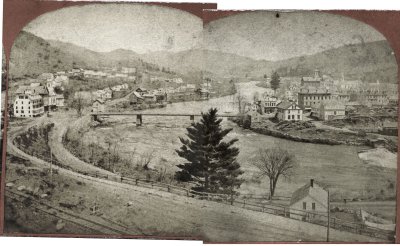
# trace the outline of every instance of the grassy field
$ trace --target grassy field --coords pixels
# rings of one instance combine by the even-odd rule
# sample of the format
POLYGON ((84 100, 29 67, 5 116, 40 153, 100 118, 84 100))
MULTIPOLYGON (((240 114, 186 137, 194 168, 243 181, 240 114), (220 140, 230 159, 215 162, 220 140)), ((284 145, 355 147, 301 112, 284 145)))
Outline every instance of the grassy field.
MULTIPOLYGON (((254 176, 257 170, 252 164, 260 146, 271 147, 279 145, 295 155, 299 165, 290 179, 281 178, 278 184, 277 195, 290 196, 294 190, 308 182, 312 178, 329 186, 332 192, 332 199, 340 201, 344 199, 386 199, 395 197, 396 170, 372 165, 365 164, 358 156, 358 151, 369 148, 354 146, 335 146, 311 144, 294 142, 254 133, 250 131, 241 129, 230 122, 224 122, 224 126, 235 128, 227 137, 232 138, 238 138, 237 146, 240 150, 239 160, 245 173, 243 176, 246 181, 240 189, 241 193, 259 195, 266 195, 268 188, 267 180, 256 180, 254 176)), ((119 119, 108 119, 114 122, 106 126, 92 129, 85 134, 85 141, 89 142, 95 140, 107 149, 106 139, 111 139, 116 142, 120 153, 129 158, 133 153, 138 158, 147 151, 153 150, 155 154, 150 166, 155 168, 164 166, 171 173, 176 171, 176 165, 183 161, 174 151, 180 147, 179 137, 184 136, 186 132, 185 128, 190 124, 190 120, 175 121, 163 118, 163 123, 155 118, 145 118, 145 126, 137 127, 128 117, 119 119)))
MULTIPOLYGON (((164 192, 116 183, 100 182, 93 179, 83 179, 79 177, 69 177, 61 173, 53 175, 54 186, 45 185, 49 178, 41 168, 32 167, 27 161, 15 160, 8 160, 7 177, 7 183, 11 182, 15 185, 6 189, 16 189, 22 185, 39 193, 46 192, 50 196, 41 199, 57 207, 63 204, 70 204, 70 212, 105 223, 123 225, 130 234, 151 237, 157 236, 174 237, 188 237, 201 239, 207 242, 219 242, 302 241, 325 241, 326 228, 277 216, 250 211, 240 208, 208 201, 204 201, 179 196, 164 192), (99 211, 94 216, 90 209, 96 203, 99 211)), ((46 233, 56 233, 55 220, 49 216, 44 216, 35 212, 27 216, 33 208, 22 206, 11 206, 6 205, 6 215, 11 213, 18 219, 6 224, 8 233, 17 232, 36 232, 45 228, 46 233), (23 227, 16 225, 15 221, 23 225, 23 227)), ((364 236, 332 230, 331 235, 332 241, 367 242, 376 240, 364 236)), ((66 233, 87 233, 84 229, 68 225, 64 227, 66 233)))

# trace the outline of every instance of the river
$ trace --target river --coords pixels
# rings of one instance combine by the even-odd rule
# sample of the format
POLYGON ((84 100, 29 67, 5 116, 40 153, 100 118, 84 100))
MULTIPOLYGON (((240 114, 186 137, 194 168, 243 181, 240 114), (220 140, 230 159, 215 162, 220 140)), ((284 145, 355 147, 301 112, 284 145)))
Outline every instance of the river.
MULTIPOLYGON (((228 120, 223 120, 222 124, 224 128, 233 128, 226 138, 238 138, 239 140, 236 145, 240 150, 238 160, 245 172, 243 176, 245 181, 239 190, 243 193, 261 195, 267 193, 268 189, 266 177, 260 182, 255 178, 257 169, 252 165, 259 149, 279 146, 286 149, 296 157, 299 167, 294 170, 293 175, 289 178, 282 177, 278 183, 277 191, 278 195, 290 196, 293 191, 308 182, 312 178, 321 183, 329 186, 334 197, 338 199, 344 198, 371 197, 383 195, 381 190, 389 197, 396 191, 386 189, 389 182, 396 182, 396 171, 389 169, 365 164, 358 156, 358 152, 369 147, 339 145, 335 146, 296 142, 255 133, 249 130, 244 130, 228 120)), ((109 119, 113 123, 106 127, 97 128, 86 133, 91 140, 94 135, 98 142, 104 143, 106 138, 114 140, 120 152, 128 156, 134 151, 137 156, 152 150, 156 155, 150 166, 157 167, 166 167, 171 172, 177 170, 175 166, 183 161, 175 152, 181 145, 178 137, 185 137, 186 127, 190 126, 189 117, 167 117, 143 116, 143 126, 139 127, 135 125, 135 118, 124 117, 109 119)), ((237 101, 235 96, 226 96, 219 98, 214 98, 207 101, 185 102, 170 104, 164 108, 150 109, 143 112, 162 113, 198 113, 207 111, 210 107, 215 107, 222 113, 237 113, 237 101)), ((256 86, 257 82, 237 83, 238 92, 250 100, 255 92, 262 94, 267 89, 256 86)))

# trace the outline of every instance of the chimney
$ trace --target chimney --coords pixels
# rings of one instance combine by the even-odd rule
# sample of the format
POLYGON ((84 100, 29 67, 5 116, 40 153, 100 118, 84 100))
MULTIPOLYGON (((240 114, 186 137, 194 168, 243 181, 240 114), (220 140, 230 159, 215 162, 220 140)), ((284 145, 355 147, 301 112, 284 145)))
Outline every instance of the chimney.
POLYGON ((313 187, 314 187, 314 179, 310 179, 310 186, 313 187))

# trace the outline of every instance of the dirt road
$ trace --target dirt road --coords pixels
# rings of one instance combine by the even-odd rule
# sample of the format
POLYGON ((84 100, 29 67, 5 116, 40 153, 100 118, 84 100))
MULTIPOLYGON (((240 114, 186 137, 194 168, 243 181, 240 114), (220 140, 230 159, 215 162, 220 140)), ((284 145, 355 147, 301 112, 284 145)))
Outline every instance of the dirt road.
MULTIPOLYGON (((170 193, 86 176, 67 169, 57 168, 60 177, 74 181, 80 181, 86 184, 75 191, 64 190, 52 195, 53 202, 71 197, 83 197, 87 200, 93 200, 100 201, 102 211, 110 218, 126 226, 129 234, 136 231, 137 235, 160 236, 195 237, 210 242, 236 242, 297 241, 325 241, 326 231, 324 227, 269 214, 265 214, 227 205, 209 201, 204 201, 172 194, 170 193)), ((36 166, 43 168, 49 167, 49 163, 32 156, 26 154, 14 146, 12 141, 16 135, 22 132, 25 128, 10 130, 7 145, 9 152, 29 160, 36 166)), ((331 230, 331 241, 366 242, 383 241, 377 239, 341 231, 331 230)), ((57 128, 52 143, 57 144, 64 128, 57 128)), ((77 168, 85 168, 88 164, 81 163, 77 168)), ((70 159, 62 159, 63 163, 67 165, 70 159)))

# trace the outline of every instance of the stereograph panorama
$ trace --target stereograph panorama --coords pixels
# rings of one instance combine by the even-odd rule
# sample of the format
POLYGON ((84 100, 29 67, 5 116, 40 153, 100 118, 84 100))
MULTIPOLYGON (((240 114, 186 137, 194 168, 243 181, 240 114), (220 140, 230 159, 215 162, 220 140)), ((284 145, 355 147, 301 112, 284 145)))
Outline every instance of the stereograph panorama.
POLYGON ((8 115, 5 196, 5 233, 100 235, 126 235, 159 238, 193 238, 211 242, 393 242, 395 233, 397 150, 397 65, 393 51, 384 36, 371 26, 347 17, 315 11, 293 11, 289 12, 257 11, 240 12, 203 24, 202 19, 185 11, 163 6, 125 4, 94 4, 65 8, 42 15, 31 22, 20 32, 12 47, 9 70, 8 107, 2 109, 8 115))

